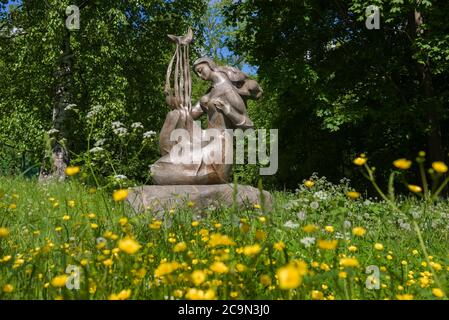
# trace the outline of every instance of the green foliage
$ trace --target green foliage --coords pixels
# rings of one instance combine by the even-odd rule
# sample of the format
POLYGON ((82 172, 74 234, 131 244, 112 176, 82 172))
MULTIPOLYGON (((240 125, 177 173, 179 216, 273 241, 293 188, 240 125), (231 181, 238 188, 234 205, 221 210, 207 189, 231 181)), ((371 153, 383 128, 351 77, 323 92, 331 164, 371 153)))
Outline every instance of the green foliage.
MULTIPOLYGON (((75 4, 80 6, 80 30, 70 31, 70 46, 74 63, 69 90, 73 99, 66 111, 65 121, 68 133, 67 145, 71 154, 78 161, 82 158, 81 154, 88 152, 87 142, 90 137, 94 142, 104 138, 114 139, 111 134, 111 123, 117 121, 129 124, 140 122, 148 131, 159 131, 168 110, 163 94, 166 67, 174 48, 166 34, 183 34, 190 24, 196 31, 196 41, 192 54, 193 59, 202 42, 200 18, 206 7, 206 1, 186 0, 171 2, 162 0, 132 1, 67 1, 51 0, 44 3, 40 1, 25 1, 9 15, 3 14, 0 18, 0 24, 23 29, 27 33, 9 38, 0 35, 0 139, 13 145, 20 152, 27 148, 33 161, 41 161, 44 155, 43 135, 52 128, 52 111, 56 101, 55 94, 58 79, 53 75, 63 57, 63 36, 65 32, 66 6, 75 4), (86 120, 89 112, 98 105, 104 108, 94 127, 86 120)), ((127 141, 114 141, 110 155, 116 171, 144 181, 150 162, 158 153, 153 147, 142 151, 139 165, 131 163, 138 151, 118 152, 120 143, 130 149, 140 149, 143 143, 141 136, 127 141)), ((109 164, 98 170, 105 174, 106 168, 109 164)), ((51 131, 50 136, 57 138, 51 131)))
MULTIPOLYGON (((279 182, 292 186, 315 170, 335 180, 349 172, 346 165, 356 152, 365 150, 378 168, 387 167, 397 157, 416 153, 419 146, 427 148, 433 160, 442 160, 448 148, 448 60, 448 39, 449 27, 445 15, 449 9, 447 1, 380 1, 349 0, 327 1, 237 1, 227 6, 225 22, 238 29, 234 40, 229 43, 231 49, 245 56, 251 64, 258 66, 258 75, 266 93, 257 111, 265 125, 280 129, 280 161, 279 182), (380 6, 381 22, 380 30, 368 30, 365 26, 365 9, 372 4, 380 6), (422 14, 423 25, 415 25, 415 12, 422 14)), ((386 180, 388 174, 379 172, 386 180)))

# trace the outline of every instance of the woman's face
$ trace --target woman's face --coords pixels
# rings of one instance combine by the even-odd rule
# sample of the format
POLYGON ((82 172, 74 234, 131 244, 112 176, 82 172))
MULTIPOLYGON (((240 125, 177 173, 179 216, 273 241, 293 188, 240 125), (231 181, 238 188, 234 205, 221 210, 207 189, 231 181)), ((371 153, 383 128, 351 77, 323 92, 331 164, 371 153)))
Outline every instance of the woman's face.
POLYGON ((204 80, 210 80, 212 71, 207 63, 201 63, 195 66, 195 71, 200 78, 204 80))

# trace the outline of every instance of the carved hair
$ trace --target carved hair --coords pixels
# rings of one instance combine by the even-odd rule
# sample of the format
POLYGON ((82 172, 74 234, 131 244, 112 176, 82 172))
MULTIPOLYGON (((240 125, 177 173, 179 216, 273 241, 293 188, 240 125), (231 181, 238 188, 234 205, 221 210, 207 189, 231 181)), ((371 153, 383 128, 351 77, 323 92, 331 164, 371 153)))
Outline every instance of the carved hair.
POLYGON ((256 81, 249 78, 247 74, 238 69, 234 67, 228 66, 217 66, 215 62, 211 59, 207 57, 203 57, 196 60, 193 65, 194 69, 198 65, 204 63, 208 65, 212 71, 219 72, 225 75, 234 86, 243 98, 247 98, 258 99, 262 93, 262 90, 256 81), (240 90, 246 83, 251 82, 251 88, 244 91, 240 90))

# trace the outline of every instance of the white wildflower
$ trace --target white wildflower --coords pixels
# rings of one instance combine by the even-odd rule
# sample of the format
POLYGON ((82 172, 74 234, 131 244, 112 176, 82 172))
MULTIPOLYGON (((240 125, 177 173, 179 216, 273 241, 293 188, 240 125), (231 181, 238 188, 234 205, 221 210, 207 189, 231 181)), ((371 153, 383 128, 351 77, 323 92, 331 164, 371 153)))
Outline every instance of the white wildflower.
POLYGON ((319 203, 315 201, 310 203, 310 207, 315 210, 319 208, 319 203))
POLYGON ((59 130, 58 130, 54 128, 52 129, 51 129, 48 131, 46 132, 50 135, 51 135, 59 133, 59 130))
POLYGON ((114 121, 116 122, 112 122, 111 125, 112 128, 115 129, 119 128, 124 127, 123 123, 122 123, 119 121, 114 121))
POLYGON ((128 132, 126 128, 122 127, 118 127, 118 128, 113 129, 114 134, 119 135, 117 136, 122 137, 126 135, 127 135, 128 132))
POLYGON ((106 140, 107 139, 99 139, 99 140, 95 142, 94 146, 99 147, 103 146, 105 144, 106 140))
POLYGON ((87 119, 91 119, 97 116, 101 111, 103 107, 100 105, 96 105, 91 108, 91 110, 87 113, 86 117, 87 119))
POLYGON ((115 174, 114 179, 119 181, 121 180, 125 180, 128 178, 124 175, 116 175, 115 174))
POLYGON ((104 149, 100 147, 95 147, 91 149, 90 148, 89 152, 94 154, 99 153, 103 151, 104 151, 104 149))
POLYGON ((136 129, 143 129, 143 126, 141 122, 136 122, 131 124, 131 128, 136 129))
POLYGON ((315 243, 315 238, 311 237, 304 237, 306 238, 302 238, 300 241, 305 247, 309 247, 315 243))
POLYGON ((152 136, 156 135, 156 132, 154 131, 146 131, 148 132, 144 132, 143 135, 143 139, 147 139, 152 137, 152 136))
POLYGON ((321 191, 318 191, 314 193, 314 197, 320 200, 326 200, 328 198, 328 194, 324 191, 320 190, 321 191))
POLYGON ((284 227, 294 229, 299 227, 299 224, 294 223, 294 222, 290 220, 288 221, 284 224, 284 227))
POLYGON ((297 216, 299 220, 305 220, 306 218, 306 213, 303 211, 301 211, 297 213, 297 216))

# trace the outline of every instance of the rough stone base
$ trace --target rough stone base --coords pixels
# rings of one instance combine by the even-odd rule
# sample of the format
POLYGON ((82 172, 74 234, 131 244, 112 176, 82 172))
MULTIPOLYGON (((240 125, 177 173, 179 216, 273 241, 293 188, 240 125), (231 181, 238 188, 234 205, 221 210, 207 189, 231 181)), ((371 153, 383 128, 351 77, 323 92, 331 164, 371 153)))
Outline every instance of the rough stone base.
MULTIPOLYGON (((127 200, 137 213, 141 213, 147 210, 155 212, 169 211, 170 209, 182 206, 186 206, 189 201, 193 202, 192 208, 201 209, 207 208, 211 206, 218 207, 224 206, 231 207, 233 204, 233 196, 234 188, 233 184, 218 184, 214 185, 152 185, 137 187, 130 190, 127 200)), ((260 193, 258 189, 250 186, 238 185, 237 199, 237 204, 239 208, 249 208, 254 206, 254 204, 261 204, 260 193)), ((272 195, 268 192, 263 190, 265 207, 266 211, 271 211, 272 205, 272 195)))

